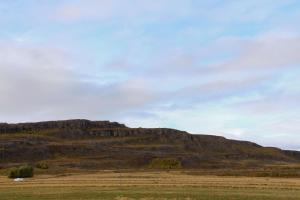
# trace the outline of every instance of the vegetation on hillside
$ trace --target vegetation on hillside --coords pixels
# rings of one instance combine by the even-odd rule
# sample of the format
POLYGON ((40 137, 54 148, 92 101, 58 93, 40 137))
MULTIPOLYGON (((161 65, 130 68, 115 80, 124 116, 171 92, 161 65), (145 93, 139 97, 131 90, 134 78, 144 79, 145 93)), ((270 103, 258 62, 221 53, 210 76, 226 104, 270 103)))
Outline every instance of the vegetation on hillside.
POLYGON ((39 161, 36 165, 36 168, 43 169, 48 169, 49 167, 47 163, 42 161, 40 163, 39 161))
POLYGON ((174 158, 156 158, 152 160, 149 165, 149 168, 154 169, 178 169, 182 168, 182 165, 180 161, 174 158))

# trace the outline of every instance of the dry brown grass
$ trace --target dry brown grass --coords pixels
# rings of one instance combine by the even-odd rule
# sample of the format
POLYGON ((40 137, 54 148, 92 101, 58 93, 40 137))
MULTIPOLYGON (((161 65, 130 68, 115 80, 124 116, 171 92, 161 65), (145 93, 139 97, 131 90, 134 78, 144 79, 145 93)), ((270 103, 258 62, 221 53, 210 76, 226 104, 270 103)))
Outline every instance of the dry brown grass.
POLYGON ((22 183, 22 187, 56 187, 73 186, 94 187, 92 186, 101 187, 109 187, 120 186, 124 187, 141 186, 165 186, 180 187, 184 186, 199 187, 208 187, 253 188, 289 189, 300 189, 300 179, 296 178, 291 179, 283 178, 274 178, 252 177, 229 177, 207 176, 188 175, 181 171, 163 172, 129 172, 131 173, 124 172, 102 171, 98 173, 82 174, 56 175, 58 176, 50 175, 40 175, 17 184, 6 177, 0 176, 0 188, 17 187, 22 183))
POLYGON ((31 200, 40 199, 55 199, 60 198, 65 200, 70 199, 105 199, 128 200, 141 199, 145 200, 156 199, 205 199, 248 200, 253 199, 257 200, 294 199, 300 199, 300 179, 296 178, 291 179, 285 178, 270 178, 248 177, 227 177, 209 176, 189 175, 184 171, 156 172, 127 172, 101 171, 96 173, 76 174, 48 175, 38 175, 33 178, 27 179, 23 182, 14 182, 6 177, 0 175, 0 188, 1 200, 10 199, 26 199, 31 200))

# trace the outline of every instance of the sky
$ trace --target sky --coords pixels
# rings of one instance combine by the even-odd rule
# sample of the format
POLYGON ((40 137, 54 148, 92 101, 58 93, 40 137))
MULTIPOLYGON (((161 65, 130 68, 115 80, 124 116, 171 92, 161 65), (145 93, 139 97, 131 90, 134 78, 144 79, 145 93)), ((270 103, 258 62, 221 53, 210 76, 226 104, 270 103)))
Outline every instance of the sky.
POLYGON ((265 146, 273 146, 300 151, 300 0, 105 0, 0 0, 0 121, 9 123, 35 121, 73 119, 107 120, 121 122, 130 127, 165 127, 183 130, 195 134, 207 134, 224 136, 231 139, 250 140, 265 146))

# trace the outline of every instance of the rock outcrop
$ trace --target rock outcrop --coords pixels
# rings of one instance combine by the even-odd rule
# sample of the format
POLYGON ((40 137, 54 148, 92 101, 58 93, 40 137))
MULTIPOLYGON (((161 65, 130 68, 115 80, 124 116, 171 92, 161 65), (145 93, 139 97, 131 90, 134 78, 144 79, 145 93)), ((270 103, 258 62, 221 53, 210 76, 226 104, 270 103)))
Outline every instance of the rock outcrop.
POLYGON ((39 131, 53 129, 79 129, 81 130, 93 128, 126 128, 125 124, 120 124, 116 122, 104 121, 92 121, 80 119, 76 119, 74 120, 50 121, 31 123, 20 123, 16 124, 0 123, 0 133, 16 133, 30 131, 39 131))

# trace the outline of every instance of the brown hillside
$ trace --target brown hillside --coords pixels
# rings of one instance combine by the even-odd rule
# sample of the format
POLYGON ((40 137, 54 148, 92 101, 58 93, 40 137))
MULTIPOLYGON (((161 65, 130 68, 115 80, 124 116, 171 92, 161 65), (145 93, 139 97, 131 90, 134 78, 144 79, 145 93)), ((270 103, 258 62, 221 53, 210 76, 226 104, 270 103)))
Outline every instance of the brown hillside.
POLYGON ((158 129, 129 128, 122 124, 106 121, 70 120, 64 121, 55 121, 31 123, 9 124, 4 123, 0 124, 0 167, 4 168, 24 162, 35 163, 42 160, 47 160, 55 163, 61 167, 71 168, 102 169, 131 168, 143 168, 148 167, 150 162, 154 159, 160 158, 165 159, 175 159, 180 161, 183 168, 209 168, 240 167, 245 165, 257 165, 280 162, 287 163, 295 163, 300 161, 300 153, 295 151, 284 151, 277 148, 266 148, 250 142, 242 141, 229 140, 223 137, 204 135, 193 135, 186 132, 170 129, 156 128, 158 129))

